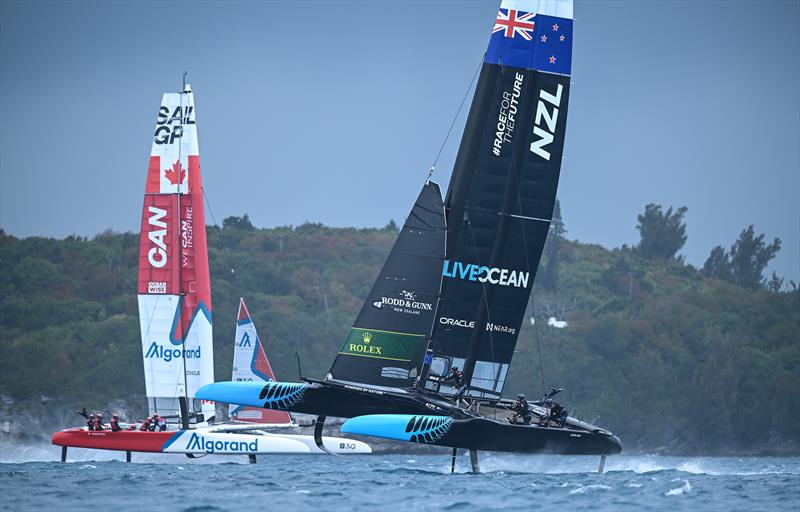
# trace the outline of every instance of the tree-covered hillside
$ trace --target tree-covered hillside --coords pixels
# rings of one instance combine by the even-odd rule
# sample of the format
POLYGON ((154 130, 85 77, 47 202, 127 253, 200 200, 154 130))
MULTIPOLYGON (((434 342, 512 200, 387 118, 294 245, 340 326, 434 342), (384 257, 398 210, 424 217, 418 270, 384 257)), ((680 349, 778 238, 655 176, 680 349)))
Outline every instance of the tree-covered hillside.
MULTIPOLYGON (((676 249, 643 243, 637 248, 608 249, 559 238, 549 243, 529 308, 530 312, 521 333, 506 392, 540 396, 543 385, 565 388, 562 402, 579 417, 596 422, 620 435, 627 449, 706 453, 798 450, 800 434, 800 291, 769 291, 764 285, 742 286, 723 274, 697 270, 674 257, 676 249)), ((136 299, 138 234, 105 232, 92 239, 69 237, 62 240, 39 238, 18 239, 0 232, 0 393, 21 400, 49 397, 69 405, 103 406, 116 397, 143 401, 144 388, 136 299)), ((279 379, 297 379, 296 351, 300 354, 305 375, 323 378, 397 234, 393 223, 385 229, 337 229, 309 223, 295 228, 254 229, 246 218, 227 218, 222 228, 208 227, 212 284, 216 379, 230 378, 237 299, 244 295, 279 379)), ((661 217, 672 222, 681 210, 661 217)), ((741 260, 741 247, 730 255, 741 260)))

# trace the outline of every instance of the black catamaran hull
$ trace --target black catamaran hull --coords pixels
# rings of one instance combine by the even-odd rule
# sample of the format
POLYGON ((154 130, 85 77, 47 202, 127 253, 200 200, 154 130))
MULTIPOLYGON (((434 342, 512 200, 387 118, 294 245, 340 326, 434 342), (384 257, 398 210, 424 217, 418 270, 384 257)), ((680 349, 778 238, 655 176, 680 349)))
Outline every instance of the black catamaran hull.
POLYGON ((473 417, 466 419, 455 419, 446 416, 430 415, 374 415, 358 417, 347 421, 342 427, 342 432, 374 436, 397 440, 476 450, 499 451, 534 454, 545 453, 572 455, 611 455, 621 453, 620 440, 608 432, 597 428, 588 429, 566 428, 533 424, 525 425, 484 417, 473 417))
POLYGON ((481 450, 526 453, 550 453, 568 455, 612 455, 621 453, 621 441, 615 436, 601 431, 595 432, 577 432, 570 429, 532 425, 516 425, 501 421, 484 418, 475 418, 467 420, 456 420, 451 430, 435 444, 453 447, 460 447, 481 450))
MULTIPOLYGON (((261 383, 224 382, 207 385, 199 389, 196 397, 200 399, 316 415, 359 419, 371 416, 418 418, 420 423, 431 418, 449 419, 446 431, 434 436, 419 435, 419 430, 409 429, 408 435, 394 436, 384 435, 381 430, 363 426, 347 432, 450 447, 468 448, 479 450, 530 453, 554 453, 574 455, 607 455, 621 453, 620 439, 603 429, 570 418, 567 428, 552 426, 510 424, 504 418, 498 419, 477 416, 435 396, 415 389, 402 390, 378 388, 343 382, 309 380, 304 383, 283 383, 279 382, 261 383)), ((410 421, 404 418, 403 425, 410 421)))

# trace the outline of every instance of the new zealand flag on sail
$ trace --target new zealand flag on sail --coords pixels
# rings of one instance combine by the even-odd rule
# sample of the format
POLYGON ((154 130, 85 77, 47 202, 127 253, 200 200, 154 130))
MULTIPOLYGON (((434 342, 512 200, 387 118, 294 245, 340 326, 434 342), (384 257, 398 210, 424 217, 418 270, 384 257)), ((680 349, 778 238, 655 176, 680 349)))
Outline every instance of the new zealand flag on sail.
POLYGON ((569 19, 519 11, 512 9, 501 8, 498 13, 490 40, 485 60, 488 63, 514 67, 525 68, 568 75, 571 71, 573 20, 569 19))

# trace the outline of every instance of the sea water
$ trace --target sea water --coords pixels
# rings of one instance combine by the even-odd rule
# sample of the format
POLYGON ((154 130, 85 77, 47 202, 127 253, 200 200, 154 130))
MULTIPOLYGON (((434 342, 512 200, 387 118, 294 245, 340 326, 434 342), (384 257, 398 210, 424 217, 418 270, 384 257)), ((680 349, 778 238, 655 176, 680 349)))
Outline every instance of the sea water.
POLYGON ((5 450, 0 455, 0 509, 17 511, 34 510, 162 510, 166 511, 317 510, 579 510, 622 511, 627 510, 720 511, 800 510, 800 458, 722 458, 627 455, 608 457, 604 474, 597 474, 598 457, 533 456, 481 453, 481 474, 471 474, 468 455, 458 456, 455 474, 450 474, 450 455, 354 455, 337 457, 325 455, 258 456, 258 464, 248 464, 245 456, 207 456, 193 461, 181 455, 133 454, 133 464, 124 463, 117 453, 74 449, 69 452, 70 463, 56 463, 61 451, 54 447, 5 450))

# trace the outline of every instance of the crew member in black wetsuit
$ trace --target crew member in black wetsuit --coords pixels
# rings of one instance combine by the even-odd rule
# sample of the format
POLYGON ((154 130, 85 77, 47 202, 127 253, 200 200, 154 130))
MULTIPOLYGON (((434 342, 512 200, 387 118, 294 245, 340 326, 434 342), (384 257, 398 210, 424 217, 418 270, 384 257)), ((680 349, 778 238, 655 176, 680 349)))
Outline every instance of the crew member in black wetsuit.
POLYGON ((156 431, 156 428, 159 421, 159 415, 155 412, 153 416, 152 415, 152 420, 149 426, 148 430, 152 432, 156 431))
POLYGON ((530 424, 531 420, 531 413, 529 405, 525 398, 524 394, 519 394, 512 407, 513 414, 509 420, 509 422, 516 424, 521 417, 522 423, 526 425, 530 424))
POLYGON ((457 401, 459 401, 465 390, 464 383, 464 375, 462 371, 454 364, 447 376, 443 379, 442 383, 451 386, 457 390, 453 398, 457 401))
POLYGON ((87 423, 86 421, 87 426, 90 431, 94 430, 95 422, 95 415, 93 414, 89 414, 87 418, 87 423))
POLYGON ((102 413, 97 413, 94 424, 94 430, 99 431, 100 431, 104 430, 103 423, 102 419, 103 417, 102 413))
POLYGON ((110 428, 112 432, 118 432, 122 430, 119 423, 119 416, 117 413, 113 413, 110 422, 110 428))
POLYGON ((554 421, 562 427, 566 426, 566 421, 568 414, 567 410, 562 406, 555 401, 549 400, 550 411, 547 422, 554 421))

